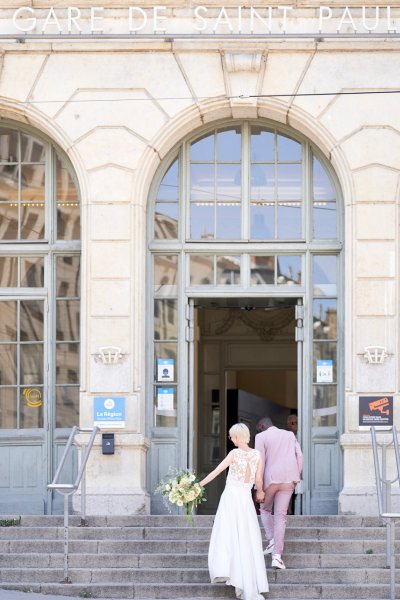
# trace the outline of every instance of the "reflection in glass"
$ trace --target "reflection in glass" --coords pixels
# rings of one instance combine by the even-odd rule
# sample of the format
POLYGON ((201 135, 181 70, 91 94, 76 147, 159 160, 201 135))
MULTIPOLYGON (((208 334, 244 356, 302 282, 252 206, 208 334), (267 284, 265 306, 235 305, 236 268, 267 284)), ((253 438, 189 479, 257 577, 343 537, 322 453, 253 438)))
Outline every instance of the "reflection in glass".
POLYGON ((210 285, 214 284, 214 256, 210 255, 199 254, 197 255, 190 255, 190 285, 210 285))
POLYGON ((275 158, 274 142, 275 138, 274 133, 263 129, 259 127, 251 126, 251 160, 261 162, 274 162, 275 158))
POLYGON ((191 164, 190 169, 190 196, 191 200, 214 200, 215 196, 215 168, 214 164, 191 164))
POLYGON ((18 203, 13 204, 5 203, 0 200, 0 239, 5 240, 11 240, 18 239, 18 203))
POLYGON ((250 275, 251 285, 273 285, 275 280, 275 256, 250 256, 250 275))
POLYGON ((319 239, 336 238, 337 234, 336 223, 336 202, 331 202, 320 201, 313 203, 313 237, 319 239))
POLYGON ((13 429, 17 427, 17 388, 8 388, 0 387, 0 429, 13 429))
POLYGON ((19 156, 19 142, 18 137, 19 135, 17 131, 6 129, 1 129, 0 140, 0 162, 13 163, 18 162, 19 156))
POLYGON ((263 240, 274 239, 275 221, 275 203, 259 202, 251 202, 251 233, 250 235, 252 239, 263 240))
POLYGON ((69 168, 65 161, 57 156, 56 161, 56 190, 57 212, 57 239, 63 240, 66 239, 80 239, 80 202, 78 190, 69 168))
POLYGON ((21 161, 25 163, 36 163, 45 161, 45 147, 43 143, 39 140, 28 134, 20 133, 21 147, 21 161))
POLYGON ((313 302, 313 335, 314 339, 337 339, 337 299, 315 299, 313 302))
POLYGON ((300 200, 302 197, 302 164, 279 164, 277 168, 278 188, 278 198, 281 200, 300 200))
POLYGON ((79 383, 79 344, 75 343, 76 344, 56 343, 56 384, 75 384, 79 383))
POLYGON ((178 159, 176 159, 167 171, 162 180, 158 191, 157 198, 158 201, 178 201, 179 195, 179 189, 178 166, 178 159))
POLYGON ((336 426, 337 422, 337 402, 336 397, 337 389, 335 385, 318 385, 313 387, 313 427, 336 426))
POLYGON ((80 300, 57 300, 56 305, 56 339, 60 341, 78 341, 80 336, 80 300))
POLYGON ((57 288, 57 297, 80 297, 80 256, 74 255, 76 256, 60 256, 56 258, 57 288))
POLYGON ((275 166, 271 165, 253 164, 251 167, 251 199, 256 200, 270 200, 275 198, 275 166))
POLYGON ((241 196, 241 165, 229 164, 217 164, 217 183, 216 192, 217 200, 223 201, 236 200, 240 200, 241 196))
POLYGON ((22 388, 20 390, 20 428, 43 428, 43 388, 40 386, 36 387, 22 388))
POLYGON ((42 341, 44 338, 44 304, 43 300, 21 300, 20 305, 20 341, 42 341))
POLYGON ((336 296, 336 282, 337 260, 337 256, 333 255, 313 255, 313 273, 314 295, 329 295, 336 296))
POLYGON ((290 285, 297 285, 301 284, 301 256, 277 256, 277 284, 290 285))
POLYGON ((159 254, 154 256, 154 290, 157 295, 177 295, 178 283, 178 255, 168 254, 159 254))
POLYGON ((0 301, 0 341, 17 341, 17 301, 0 301))
POLYGON ((177 361, 177 344, 168 342, 156 342, 154 345, 154 350, 155 354, 154 361, 155 374, 154 375, 155 381, 161 382, 162 381, 176 381, 177 379, 178 368, 177 361), (158 360, 171 359, 173 360, 173 369, 171 370, 167 369, 165 374, 161 366, 159 369, 158 360), (173 376, 171 380, 171 373, 173 373, 173 376))
POLYGON ((22 207, 21 212, 21 238, 35 240, 44 238, 44 223, 45 217, 44 206, 38 207, 33 203, 25 202, 22 207))
POLYGON ((216 265, 217 285, 235 285, 240 284, 240 256, 217 256, 216 261, 216 265))
POLYGON ((0 386, 7 385, 17 385, 17 346, 14 344, 0 344, 0 386))
POLYGON ((154 340, 173 340, 177 339, 178 329, 178 301, 171 299, 156 299, 154 302, 154 340))
POLYGON ((17 287, 18 283, 18 257, 0 257, 0 287, 17 287))
POLYGON ((193 240, 205 240, 214 238, 215 224, 214 226, 215 212, 215 207, 213 202, 208 203, 204 202, 205 203, 190 203, 190 238, 193 240))
POLYGON ((235 239, 239 239, 241 236, 241 205, 232 203, 228 204, 222 203, 217 203, 216 210, 216 215, 217 219, 216 226, 216 239, 222 240, 235 239))
POLYGON ((164 203, 156 203, 155 211, 154 234, 155 239, 178 239, 178 203, 164 203))
POLYGON ((170 385, 167 387, 155 386, 154 408, 155 410, 155 427, 177 427, 177 392, 176 388, 170 385))
POLYGON ((286 161, 301 161, 302 157, 302 147, 300 143, 290 138, 280 135, 277 136, 278 160, 279 162, 286 161))
POLYGON ((284 240, 293 239, 300 239, 302 226, 301 219, 301 202, 290 202, 283 204, 278 204, 278 239, 284 240))
POLYGON ((60 386, 56 386, 56 428, 70 428, 75 425, 79 425, 79 386, 70 386, 66 387, 60 386))
POLYGON ((43 383, 43 344, 24 344, 20 346, 20 380, 23 385, 37 385, 43 383))
POLYGON ((313 156, 313 196, 315 200, 335 200, 335 192, 329 177, 325 169, 317 158, 313 156))
POLYGON ((20 259, 21 279, 20 283, 21 287, 44 287, 44 257, 21 257, 20 259))
POLYGON ((235 129, 220 130, 217 135, 217 160, 224 162, 239 162, 241 159, 241 128, 239 127, 235 129))
POLYGON ((333 383, 336 383, 337 379, 337 343, 335 342, 318 341, 313 343, 313 348, 314 352, 313 356, 314 358, 313 362, 314 366, 313 373, 313 381, 317 383, 317 361, 322 360, 331 360, 333 368, 333 383))
POLYGON ((18 239, 18 202, 19 194, 18 190, 19 180, 19 167, 11 165, 0 165, 0 239, 6 240, 11 239, 18 239))
POLYGON ((45 199, 45 165, 22 165, 21 180, 21 239, 40 239, 44 238, 45 199))
POLYGON ((215 158, 215 151, 214 146, 215 138, 214 133, 207 134, 195 142, 191 144, 190 157, 191 161, 208 161, 213 162, 215 158))

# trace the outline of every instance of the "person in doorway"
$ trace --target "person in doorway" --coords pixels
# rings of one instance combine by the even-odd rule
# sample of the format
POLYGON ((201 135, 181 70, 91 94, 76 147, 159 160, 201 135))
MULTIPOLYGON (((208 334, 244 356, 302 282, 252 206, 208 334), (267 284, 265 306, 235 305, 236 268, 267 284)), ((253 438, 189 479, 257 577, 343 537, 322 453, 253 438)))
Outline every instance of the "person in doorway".
POLYGON ((211 583, 224 582, 235 587, 236 596, 242 600, 264 600, 262 594, 268 592, 269 589, 264 560, 261 535, 251 496, 251 489, 255 481, 260 499, 264 499, 263 484, 263 461, 260 452, 249 447, 250 433, 248 427, 241 422, 232 426, 229 431, 229 436, 236 448, 230 451, 226 457, 200 484, 205 486, 229 466, 225 489, 221 496, 211 535, 208 557, 208 563, 211 583))
POLYGON ((257 492, 256 496, 260 503, 260 512, 268 543, 264 554, 272 554, 272 567, 279 569, 286 569, 282 557, 287 517, 288 506, 296 484, 300 479, 303 463, 303 454, 294 433, 275 427, 270 418, 264 416, 263 421, 264 430, 256 435, 255 442, 255 447, 261 454, 264 464, 264 473, 263 480, 265 496, 262 501, 262 495, 257 492), (275 512, 272 517, 272 508, 275 512))
POLYGON ((288 431, 292 431, 297 438, 298 426, 298 418, 296 414, 290 414, 287 419, 287 427, 288 431))

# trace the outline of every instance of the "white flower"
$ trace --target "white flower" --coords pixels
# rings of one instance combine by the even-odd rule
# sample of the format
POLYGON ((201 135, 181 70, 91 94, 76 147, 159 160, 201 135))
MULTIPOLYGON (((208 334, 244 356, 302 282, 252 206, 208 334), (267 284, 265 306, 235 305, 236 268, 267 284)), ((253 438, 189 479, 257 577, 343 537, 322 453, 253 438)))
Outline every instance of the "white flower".
POLYGON ((171 490, 171 486, 168 484, 166 484, 165 487, 165 491, 169 492, 171 490))
POLYGON ((176 506, 183 506, 183 501, 181 500, 177 500, 176 504, 178 505, 176 506))

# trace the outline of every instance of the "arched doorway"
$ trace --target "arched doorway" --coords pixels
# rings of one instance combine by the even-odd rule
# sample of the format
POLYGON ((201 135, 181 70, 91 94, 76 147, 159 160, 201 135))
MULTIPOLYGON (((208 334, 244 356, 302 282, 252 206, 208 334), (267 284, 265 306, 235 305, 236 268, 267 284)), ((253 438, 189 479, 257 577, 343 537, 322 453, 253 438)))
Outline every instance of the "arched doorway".
MULTIPOLYGON (((51 480, 71 427, 79 422, 80 290, 80 201, 78 187, 72 166, 64 153, 34 128, 3 122, 0 128, 0 414, 0 476, 2 491, 0 505, 2 514, 41 514, 62 511, 60 501, 47 491, 47 485, 51 480)), ((72 471, 75 467, 72 461, 68 468, 72 471)))
MULTIPOLYGON (((190 466, 200 472, 210 471, 226 452, 229 420, 247 420, 252 427, 257 412, 273 412, 280 427, 291 413, 298 412, 301 442, 306 456, 302 513, 336 513, 341 477, 339 438, 342 426, 342 258, 343 229, 340 190, 334 172, 316 147, 290 128, 259 120, 224 122, 185 139, 164 161, 153 184, 148 221, 149 289, 154 308, 148 323, 149 354, 147 387, 149 400, 147 418, 151 448, 149 459, 151 491, 169 468, 190 466), (285 402, 262 393, 262 387, 275 385, 289 388, 285 402)), ((216 483, 209 510, 215 506, 220 491, 216 483)), ((164 511, 157 495, 153 500, 153 512, 164 511)))

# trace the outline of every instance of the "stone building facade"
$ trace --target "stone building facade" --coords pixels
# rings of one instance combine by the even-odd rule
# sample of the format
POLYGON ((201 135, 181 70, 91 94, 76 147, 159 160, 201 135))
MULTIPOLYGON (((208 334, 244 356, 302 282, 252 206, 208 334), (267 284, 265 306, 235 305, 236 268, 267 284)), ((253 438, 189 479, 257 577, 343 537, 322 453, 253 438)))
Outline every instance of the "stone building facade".
MULTIPOLYGON (((306 455, 304 512, 376 513, 370 432, 359 424, 360 397, 393 397, 393 422, 399 425, 399 217, 400 125, 399 108, 400 10, 350 3, 347 9, 334 2, 323 10, 315 2, 279 3, 238 10, 238 3, 163 2, 156 8, 145 0, 129 14, 128 2, 104 0, 101 8, 82 0, 69 13, 62 3, 53 10, 46 0, 38 0, 22 6, 18 0, 7 0, 0 13, 0 135, 20 132, 20 162, 12 155, 1 160, 23 170, 23 136, 40 141, 63 162, 76 189, 72 199, 80 204, 80 243, 71 233, 52 243, 48 237, 3 236, 0 252, 2 260, 40 254, 49 266, 49 255, 80 256, 80 363, 67 383, 80 386, 79 399, 57 428, 54 408, 58 375, 63 359, 54 359, 50 329, 44 334, 43 380, 3 378, 2 391, 17 386, 19 407, 25 386, 43 386, 42 415, 38 422, 3 420, 0 437, 3 490, 2 511, 50 512, 58 506, 46 489, 71 426, 92 427, 95 397, 124 397, 126 426, 115 430, 115 455, 104 456, 98 440, 88 466, 88 512, 94 514, 149 513, 153 488, 169 467, 212 466, 212 460, 201 460, 202 436, 217 435, 218 458, 225 450, 227 400, 221 387, 213 433, 200 424, 202 412, 218 383, 198 393, 207 373, 206 359, 225 336, 200 316, 201 309, 227 309, 224 298, 239 310, 253 301, 255 310, 278 309, 281 299, 293 307, 293 332, 282 320, 282 339, 292 339, 289 363, 283 341, 271 335, 277 344, 251 359, 256 367, 295 372, 295 397, 285 408, 297 410, 306 455), (218 227, 195 235, 192 226, 201 213, 191 213, 190 176, 211 193, 193 164, 237 165, 242 177, 240 186, 229 168, 221 188, 242 215, 239 233, 218 234, 218 227), (260 134, 270 135, 276 152, 261 162, 275 167, 275 190, 252 198, 252 145, 260 134), (281 257, 300 256, 302 279, 269 280, 253 285, 255 257, 281 257), (332 347, 326 356, 316 351, 316 298, 330 297, 336 311, 332 347), (230 158, 207 157, 191 159, 193 145, 211 137, 221 150, 224 130, 241 136, 240 157, 230 158), (162 352, 153 352, 155 303, 177 312, 177 332, 166 335, 162 352), (335 233, 312 236, 313 213, 330 202, 335 214, 335 233), (175 368, 163 409, 156 371, 157 360, 172 357, 175 368), (253 213, 274 206, 275 235, 252 234, 253 213), (333 360, 333 372, 324 382, 336 387, 318 403, 316 358, 333 360), (218 281, 219 256, 239 257, 241 281, 218 281), (328 271, 316 293, 314 254, 337 258, 334 281, 328 271), (204 284, 204 273, 196 283, 196 254, 212 258, 217 278, 204 284), (364 356, 368 346, 385 346, 387 355, 381 364, 371 364, 364 356), (119 347, 122 357, 113 365, 99 360, 99 347, 119 347), (299 218, 299 233, 278 234, 284 207, 291 209, 289 230, 299 218), (301 146, 301 158, 279 155, 287 140, 301 146), (316 194, 317 165, 333 197, 316 194), (178 164, 175 184, 164 177, 174 163, 178 164), (160 186, 173 185, 181 191, 162 197, 160 186), (160 230, 181 226, 178 233, 154 233, 153 221, 160 230), (298 175, 290 174, 283 164, 299 164, 298 175), (181 265, 171 277, 171 256, 181 265), (165 211, 154 208, 157 202, 170 204, 165 211), (299 199, 293 191, 298 176, 299 199), (208 339, 207 357, 200 357, 208 339), (295 335, 294 325, 305 330, 295 335), (194 333, 185 335, 186 324, 194 333)), ((226 353, 224 389, 239 389, 253 367, 226 353)), ((250 333, 268 326, 249 319, 233 326, 230 342, 243 337, 250 348, 254 341, 250 333)), ((3 277, 1 302, 26 300, 24 285, 9 285, 3 277)), ((50 304, 60 299, 47 280, 37 285, 40 297, 50 304)), ((47 204, 54 201, 51 159, 45 158, 47 204)), ((7 344, 7 335, 1 341, 13 373, 22 368, 7 344)), ((3 183, 2 230, 11 196, 3 183)), ((246 383, 242 389, 260 398, 263 392, 246 383)), ((11 401, 4 394, 1 403, 3 416, 11 401)), ((219 214, 218 193, 209 204, 219 214)), ((232 260, 221 269, 234 273, 232 260)), ((233 212, 220 217, 234 223, 233 212)), ((163 510, 155 498, 152 511, 163 510)))

